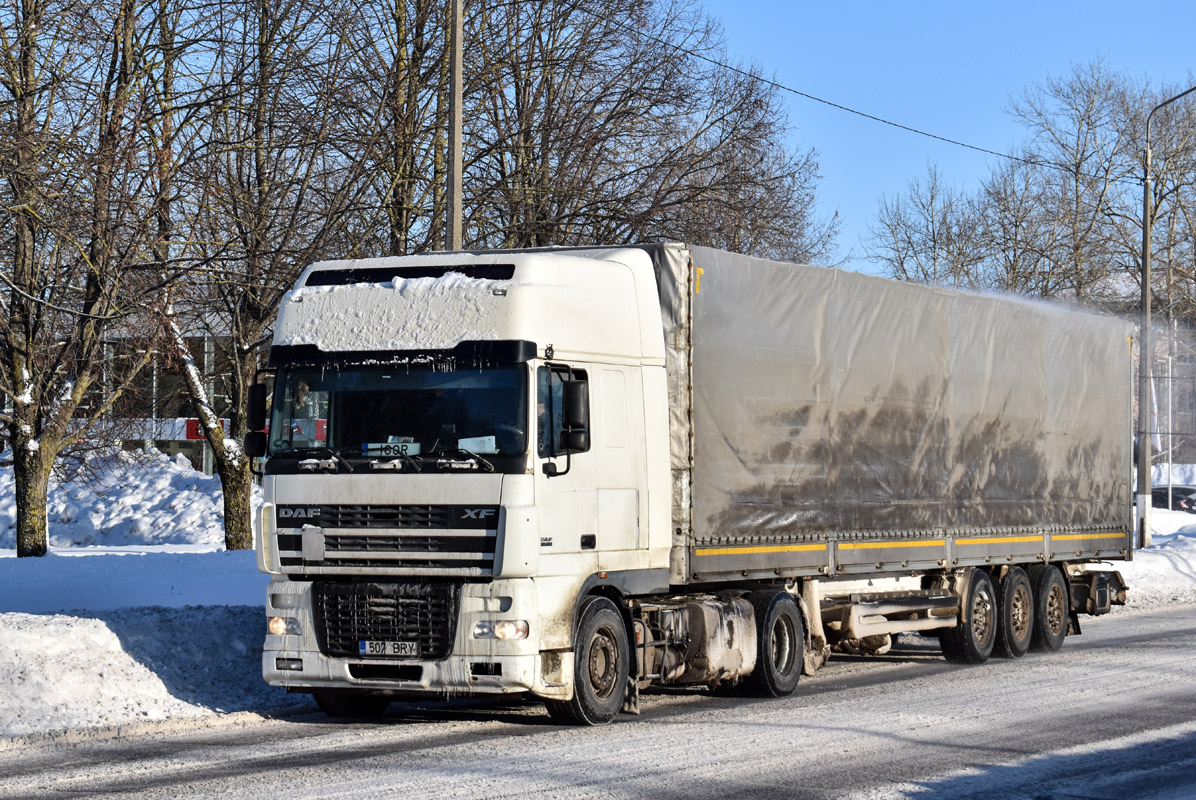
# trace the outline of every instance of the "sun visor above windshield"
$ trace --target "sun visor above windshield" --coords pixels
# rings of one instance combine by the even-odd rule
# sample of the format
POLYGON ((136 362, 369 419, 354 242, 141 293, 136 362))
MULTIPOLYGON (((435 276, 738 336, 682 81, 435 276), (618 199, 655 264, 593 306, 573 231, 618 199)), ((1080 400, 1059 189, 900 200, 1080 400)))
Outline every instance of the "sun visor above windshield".
POLYGON ((314 345, 275 345, 270 348, 268 366, 272 368, 299 366, 373 365, 409 364, 413 365, 436 364, 454 364, 464 366, 477 366, 524 363, 536 357, 537 343, 521 340, 463 341, 451 349, 429 350, 368 351, 323 351, 314 345))

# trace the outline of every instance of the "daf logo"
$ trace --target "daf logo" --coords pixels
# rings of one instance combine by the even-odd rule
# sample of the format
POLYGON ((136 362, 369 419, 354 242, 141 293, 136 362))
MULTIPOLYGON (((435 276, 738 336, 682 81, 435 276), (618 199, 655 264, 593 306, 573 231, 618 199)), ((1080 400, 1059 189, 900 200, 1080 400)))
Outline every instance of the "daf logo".
POLYGON ((466 508, 462 510, 466 519, 480 520, 484 520, 495 515, 496 510, 492 508, 478 508, 472 509, 466 508))
POLYGON ((279 507, 277 516, 281 519, 314 519, 320 516, 321 510, 319 507, 309 508, 298 507, 294 508, 288 507, 279 507))

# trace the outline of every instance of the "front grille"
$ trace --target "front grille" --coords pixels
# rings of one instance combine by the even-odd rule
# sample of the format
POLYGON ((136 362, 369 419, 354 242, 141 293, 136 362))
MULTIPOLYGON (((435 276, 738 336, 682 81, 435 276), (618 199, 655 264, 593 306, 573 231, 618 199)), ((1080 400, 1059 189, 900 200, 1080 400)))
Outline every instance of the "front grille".
POLYGON ((496 537, 487 535, 450 537, 436 536, 383 536, 364 534, 351 535, 327 533, 324 540, 325 553, 342 552, 398 553, 434 553, 477 554, 493 558, 496 537))
POLYGON ((415 643, 419 645, 419 660, 433 660, 446 657, 450 651, 455 632, 460 585, 444 583, 420 584, 392 583, 338 583, 316 582, 313 586, 316 632, 321 651, 329 656, 363 658, 359 645, 361 641, 415 643))
POLYGON ((300 528, 306 524, 327 528, 363 529, 374 528, 407 529, 465 529, 482 530, 493 527, 497 523, 498 507, 491 505, 468 506, 464 505, 363 505, 279 504, 275 510, 277 528, 300 528))
POLYGON ((289 572, 308 570, 331 572, 346 572, 369 568, 382 568, 398 574, 485 577, 493 574, 499 514, 498 506, 434 505, 310 505, 277 507, 278 549, 281 565, 289 572), (303 533, 290 532, 303 527, 303 533))
POLYGON ((367 506, 329 506, 329 518, 321 518, 320 525, 331 528, 394 528, 445 529, 449 528, 452 520, 451 508, 447 506, 417 506, 413 505, 391 506, 367 506))

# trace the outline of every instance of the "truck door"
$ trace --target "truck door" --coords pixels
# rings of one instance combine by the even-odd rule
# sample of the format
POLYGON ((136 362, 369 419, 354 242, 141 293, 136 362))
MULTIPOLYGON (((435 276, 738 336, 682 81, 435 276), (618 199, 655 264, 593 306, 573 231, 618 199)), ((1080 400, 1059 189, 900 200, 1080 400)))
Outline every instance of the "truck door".
POLYGON ((641 373, 635 367, 597 367, 592 382, 598 384, 594 393, 593 453, 596 469, 599 570, 610 571, 647 567, 646 530, 641 522, 646 519, 646 464, 641 373))
MULTIPOLYGON (((539 366, 536 377, 536 474, 536 503, 540 510, 540 551, 543 569, 550 575, 555 570, 551 565, 552 555, 581 554, 586 563, 578 564, 575 557, 558 569, 574 574, 581 569, 590 572, 597 570, 597 521, 596 468, 589 441, 579 448, 568 448, 562 434, 568 433, 565 383, 589 382, 589 371, 564 365, 539 366)), ((587 399, 586 411, 592 420, 587 399)), ((573 440, 572 445, 583 444, 573 440)))

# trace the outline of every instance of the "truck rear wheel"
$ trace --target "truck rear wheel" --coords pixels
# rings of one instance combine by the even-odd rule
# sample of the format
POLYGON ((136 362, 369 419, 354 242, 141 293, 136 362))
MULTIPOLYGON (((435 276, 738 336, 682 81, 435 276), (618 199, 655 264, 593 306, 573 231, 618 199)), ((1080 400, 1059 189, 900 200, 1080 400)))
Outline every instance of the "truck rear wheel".
POLYGON ((598 725, 610 722, 622 708, 629 678, 631 650, 625 625, 617 606, 608 598, 595 596, 585 599, 580 609, 574 647, 574 698, 565 701, 547 700, 546 705, 553 720, 578 725, 598 725))
POLYGON ((378 695, 354 694, 336 692, 316 691, 313 695, 316 703, 327 715, 340 718, 371 718, 381 716, 390 704, 390 698, 378 695))
POLYGON ((759 591, 750 594, 747 599, 753 606, 757 632, 757 645, 756 666, 746 682, 746 688, 764 696, 781 697, 791 694, 797 686, 803 666, 804 629, 800 612, 792 598, 787 592, 759 591))
POLYGON ((1067 634, 1069 619, 1068 593, 1060 570, 1053 565, 1037 564, 1029 567, 1028 574, 1031 585, 1034 601, 1031 648, 1037 651, 1054 652, 1060 649, 1067 634))
POLYGON ((1033 595, 1030 582, 1024 570, 1015 566, 1008 570, 997 586, 997 597, 998 619, 995 653, 1003 657, 1018 658, 1025 655, 1030 646, 1034 614, 1033 605, 1033 595))
POLYGON ((972 570, 967 589, 962 603, 965 617, 958 625, 943 631, 940 640, 943 653, 949 662, 965 664, 980 664, 989 659, 996 641, 997 617, 997 606, 993 584, 987 573, 980 570, 972 570))

